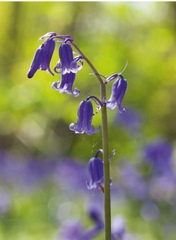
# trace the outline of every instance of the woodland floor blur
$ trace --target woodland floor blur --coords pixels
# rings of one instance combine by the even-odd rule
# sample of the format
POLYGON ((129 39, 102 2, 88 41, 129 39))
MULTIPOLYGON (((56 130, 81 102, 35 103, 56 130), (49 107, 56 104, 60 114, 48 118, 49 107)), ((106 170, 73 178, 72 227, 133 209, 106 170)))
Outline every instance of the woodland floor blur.
MULTIPOLYGON (((97 81, 86 64, 78 74, 74 85, 81 90, 80 96, 76 98, 60 94, 51 88, 52 82, 59 80, 57 75, 53 76, 39 70, 31 80, 27 79, 27 73, 35 52, 39 45, 39 37, 50 31, 63 35, 71 35, 73 39, 102 75, 109 76, 114 73, 121 72, 124 66, 128 63, 123 75, 128 80, 128 88, 122 105, 128 109, 127 114, 119 115, 117 110, 108 112, 109 128, 109 141, 110 151, 116 148, 116 154, 112 159, 111 168, 112 184, 112 218, 122 215, 126 223, 126 231, 125 240, 176 240, 176 231, 175 227, 176 221, 176 171, 175 167, 176 111, 175 93, 176 89, 176 50, 175 46, 176 34, 176 2, 0 2, 0 23, 1 27, 0 36, 0 110, 0 240, 39 240, 51 239, 68 240, 61 235, 66 223, 80 222, 86 230, 94 224, 88 215, 87 210, 90 205, 95 205, 103 215, 103 200, 101 191, 88 191, 85 184, 89 179, 87 168, 88 161, 101 146, 101 132, 90 136, 84 135, 76 135, 68 129, 69 124, 76 121, 79 102, 89 94, 94 95, 99 95, 99 86, 97 81)), ((101 122, 101 115, 97 113, 94 118, 94 125, 99 126, 101 122)), ((54 68, 58 56, 56 52, 50 67, 54 68)), ((95 239, 103 239, 101 232, 95 239)), ((110 95, 111 85, 106 94, 110 95)))

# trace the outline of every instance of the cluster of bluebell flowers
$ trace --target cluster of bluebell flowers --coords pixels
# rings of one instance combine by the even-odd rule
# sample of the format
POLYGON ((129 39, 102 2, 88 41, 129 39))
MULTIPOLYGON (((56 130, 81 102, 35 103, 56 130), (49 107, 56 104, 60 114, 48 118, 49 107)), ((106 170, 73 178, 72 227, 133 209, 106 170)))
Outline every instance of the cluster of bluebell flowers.
MULTIPOLYGON (((102 79, 102 75, 98 74, 95 68, 91 63, 76 45, 71 37, 66 35, 58 35, 54 32, 49 32, 38 39, 43 41, 43 44, 40 45, 35 54, 28 73, 28 78, 32 78, 37 71, 38 70, 43 70, 49 72, 51 75, 58 74, 60 75, 60 80, 52 83, 52 87, 53 89, 65 94, 69 94, 76 97, 80 94, 80 90, 76 88, 73 91, 73 85, 76 79, 76 74, 82 69, 83 65, 83 60, 87 62, 100 82, 101 88, 101 99, 95 96, 89 96, 84 100, 82 100, 79 106, 77 114, 77 122, 69 125, 70 130, 75 132, 77 134, 81 134, 85 133, 91 135, 100 131, 100 126, 96 129, 92 124, 94 114, 95 115, 92 101, 94 101, 97 106, 96 114, 102 108, 102 117, 104 113, 104 119, 107 118, 106 114, 103 110, 107 108, 111 110, 115 109, 117 107, 120 113, 127 110, 122 107, 122 101, 126 92, 127 86, 127 82, 122 75, 122 73, 116 73, 106 78, 102 79), (49 66, 55 49, 58 42, 59 44, 58 51, 59 59, 55 66, 53 72, 49 66), (110 81, 114 81, 109 99, 107 100, 105 95, 103 90, 110 81), (79 53, 75 53, 72 48, 73 46, 79 53)), ((91 158, 88 165, 90 175, 91 179, 87 185, 88 189, 97 188, 101 189, 102 192, 104 192, 103 182, 106 181, 106 184, 109 180, 111 182, 107 173, 106 175, 104 169, 108 169, 104 164, 108 159, 108 154, 102 151, 103 156, 105 156, 106 161, 103 162, 98 156, 98 155, 101 150, 98 150, 95 157, 91 158)), ((109 204, 109 199, 107 198, 107 204, 109 204)), ((102 127, 102 132, 106 129, 102 127)), ((108 121, 104 121, 106 125, 108 121)), ((106 145, 108 142, 106 140, 106 145)), ((106 173, 110 171, 108 170, 106 173)))
MULTIPOLYGON (((83 56, 80 54, 74 57, 74 53, 72 49, 71 44, 73 41, 70 36, 66 36, 58 35, 54 32, 50 32, 40 37, 39 41, 40 40, 44 40, 44 43, 40 45, 35 54, 28 73, 28 78, 32 78, 37 71, 37 70, 41 70, 48 71, 50 74, 55 75, 53 73, 60 74, 60 81, 52 82, 52 88, 59 91, 60 93, 64 93, 72 95, 76 97, 81 93, 76 87, 73 91, 73 85, 76 78, 76 73, 82 69, 83 65, 83 56), (57 42, 61 42, 58 49, 59 59, 54 69, 54 73, 50 68, 50 64, 55 48, 57 42)), ((99 110, 105 103, 107 108, 112 110, 116 107, 118 107, 120 113, 126 110, 122 106, 122 101, 126 91, 127 87, 127 82, 121 74, 113 74, 104 80, 105 85, 114 79, 115 81, 112 86, 111 96, 108 101, 104 99, 100 100, 96 96, 91 96, 97 102, 99 110)), ((78 111, 78 118, 77 123, 73 123, 69 125, 70 130, 75 131, 75 133, 82 134, 85 132, 89 135, 91 135, 94 133, 99 132, 100 128, 96 129, 92 126, 92 122, 94 113, 93 110, 93 106, 89 98, 80 103, 78 111)))

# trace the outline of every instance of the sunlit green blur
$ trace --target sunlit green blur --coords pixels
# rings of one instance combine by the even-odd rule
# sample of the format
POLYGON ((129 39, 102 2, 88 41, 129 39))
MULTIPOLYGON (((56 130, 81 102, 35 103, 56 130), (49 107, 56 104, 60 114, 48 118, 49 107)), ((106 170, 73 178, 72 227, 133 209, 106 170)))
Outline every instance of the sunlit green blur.
MULTIPOLYGON (((81 94, 76 98, 66 95, 62 95, 50 87, 54 81, 59 81, 60 76, 56 74, 53 76, 46 72, 38 71, 31 80, 27 78, 27 73, 35 52, 40 44, 38 38, 48 32, 55 32, 61 35, 71 35, 75 42, 94 65, 100 74, 106 77, 122 71, 127 63, 123 76, 128 80, 128 88, 122 104, 126 109, 134 109, 140 112, 142 116, 142 127, 138 133, 133 135, 116 124, 115 120, 118 110, 108 111, 109 129, 109 148, 111 152, 115 148, 117 152, 112 163, 118 166, 118 160, 124 158, 134 163, 141 145, 156 137, 162 137, 175 144, 176 132, 176 102, 175 98, 176 90, 176 4, 171 2, 62 2, 0 2, 0 123, 0 152, 6 152, 17 160, 19 156, 25 160, 30 157, 38 159, 48 159, 67 157, 71 157, 86 163, 101 146, 101 131, 91 136, 84 135, 76 135, 68 129, 69 124, 76 121, 79 102, 89 95, 95 95, 99 97, 99 85, 96 77, 91 74, 91 69, 84 63, 83 69, 78 73, 74 86, 81 90, 81 94)), ((13 199, 10 211, 0 219, 0 240, 40 240, 57 239, 57 234, 59 227, 53 217, 55 213, 50 211, 51 202, 62 204, 62 199, 56 189, 44 185, 31 195, 16 192, 12 189, 8 189, 13 199)), ((119 210, 117 205, 113 212, 123 214, 126 219, 129 230, 141 234, 141 239, 150 240, 164 239, 161 228, 158 223, 147 224, 141 218, 136 203, 130 204, 130 202, 119 210)), ((101 124, 100 112, 94 115, 93 123, 96 128, 101 124)), ((58 54, 56 50, 51 63, 52 70, 58 60, 58 54)), ((86 223, 88 217, 84 215, 84 201, 80 201, 82 209, 80 214, 86 223)), ((107 87, 107 95, 110 96, 111 82, 107 87)), ((75 210, 78 203, 75 189, 75 210)), ((170 235, 169 240, 175 240, 174 236, 170 235)), ((116 175, 112 168, 112 175, 116 175)), ((101 235, 95 239, 102 239, 101 235)), ((72 215, 74 219, 74 210, 72 215)))

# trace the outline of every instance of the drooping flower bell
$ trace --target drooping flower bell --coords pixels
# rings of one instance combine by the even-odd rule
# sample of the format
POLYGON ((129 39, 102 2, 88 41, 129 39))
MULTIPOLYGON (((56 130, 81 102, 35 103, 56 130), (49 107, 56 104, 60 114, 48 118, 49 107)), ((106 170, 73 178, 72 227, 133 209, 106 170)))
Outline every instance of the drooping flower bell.
MULTIPOLYGON (((103 150, 101 149, 99 149, 96 153, 94 157, 89 160, 88 166, 88 170, 91 178, 89 182, 87 182, 87 188, 90 189, 95 189, 99 188, 104 194, 104 164, 102 160, 98 157, 98 154, 101 153, 103 154, 103 150)), ((112 157, 113 157, 114 153, 113 154, 111 157, 110 155, 109 162, 112 157)), ((110 184, 112 184, 112 180, 110 178, 110 184)))
POLYGON ((61 44, 59 48, 59 55, 60 59, 57 63, 56 67, 55 68, 55 72, 57 73, 64 74, 72 72, 72 73, 76 73, 83 68, 82 67, 83 64, 81 60, 82 56, 80 56, 80 55, 74 58, 73 57, 73 52, 71 46, 67 43, 65 42, 61 44), (82 64, 80 65, 78 65, 78 62, 82 64))
POLYGON ((85 100, 80 103, 78 111, 78 118, 77 123, 71 123, 69 127, 71 129, 69 130, 75 131, 75 133, 79 134, 83 134, 85 132, 89 135, 93 135, 91 134, 95 133, 99 132, 100 128, 99 126, 98 129, 95 129, 93 125, 92 127, 93 110, 93 108, 92 104, 89 100, 85 100))
POLYGON ((54 82, 52 85, 52 87, 54 90, 58 90, 61 93, 66 93, 72 95, 76 97, 79 95, 80 92, 76 87, 73 92, 72 89, 72 88, 76 75, 75 73, 69 72, 71 73, 67 73, 63 75, 62 73, 61 76, 61 81, 54 82))
POLYGON ((52 38, 48 38, 42 45, 40 45, 35 54, 29 70, 27 76, 29 77, 27 78, 32 78, 38 69, 47 71, 53 75, 54 75, 51 70, 50 67, 50 63, 55 47, 55 42, 52 38))
POLYGON ((95 156, 89 160, 88 167, 88 169, 90 176, 91 179, 90 180, 87 184, 87 188, 90 189, 95 189, 100 188, 103 193, 104 191, 104 189, 102 185, 104 184, 104 165, 102 160, 98 157, 98 153, 101 151, 102 153, 102 150, 98 150, 95 156))
POLYGON ((126 91, 127 87, 127 82, 120 74, 120 78, 119 78, 113 83, 112 88, 111 95, 109 99, 106 103, 106 107, 112 110, 117 106, 119 110, 120 113, 126 110, 124 109, 126 108, 122 108, 122 101, 126 91))

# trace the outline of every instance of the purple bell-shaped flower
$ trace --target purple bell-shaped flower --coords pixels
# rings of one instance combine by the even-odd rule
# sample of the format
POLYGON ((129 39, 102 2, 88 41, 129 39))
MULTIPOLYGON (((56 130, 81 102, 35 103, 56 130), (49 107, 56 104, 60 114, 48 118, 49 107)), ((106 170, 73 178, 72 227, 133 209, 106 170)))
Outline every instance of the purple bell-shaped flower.
POLYGON ((82 56, 78 56, 74 58, 73 57, 73 52, 71 47, 67 42, 66 44, 65 42, 61 44, 59 48, 59 53, 60 61, 58 61, 57 66, 56 64, 55 71, 56 73, 65 74, 72 72, 72 73, 76 73, 83 68, 82 67, 83 64, 81 60, 82 56), (80 64, 82 65, 78 65, 78 62, 82 63, 80 64))
POLYGON ((76 97, 79 95, 80 92, 76 87, 73 92, 72 89, 72 87, 75 80, 76 74, 71 72, 63 75, 62 73, 61 77, 61 81, 54 82, 52 85, 52 88, 59 91, 64 94, 65 93, 72 95, 76 97))
POLYGON ((107 108, 111 109, 112 110, 117 106, 119 110, 120 113, 126 110, 124 109, 126 108, 122 108, 122 101, 126 91, 127 87, 127 82, 121 75, 120 78, 119 78, 113 83, 112 88, 111 95, 109 99, 106 104, 107 108))
POLYGON ((98 129, 95 129, 93 125, 92 127, 93 110, 93 107, 91 102, 89 100, 85 100, 80 103, 78 111, 78 118, 77 123, 71 123, 69 127, 70 129, 71 130, 76 132, 74 133, 83 134, 85 132, 89 135, 93 135, 91 134, 95 133, 99 132, 100 128, 99 126, 98 129))
POLYGON ((41 45, 40 46, 37 50, 35 54, 29 70, 27 76, 29 77, 27 78, 32 78, 38 69, 47 71, 53 75, 54 75, 51 70, 50 67, 50 63, 55 47, 55 41, 51 38, 49 38, 41 45))

